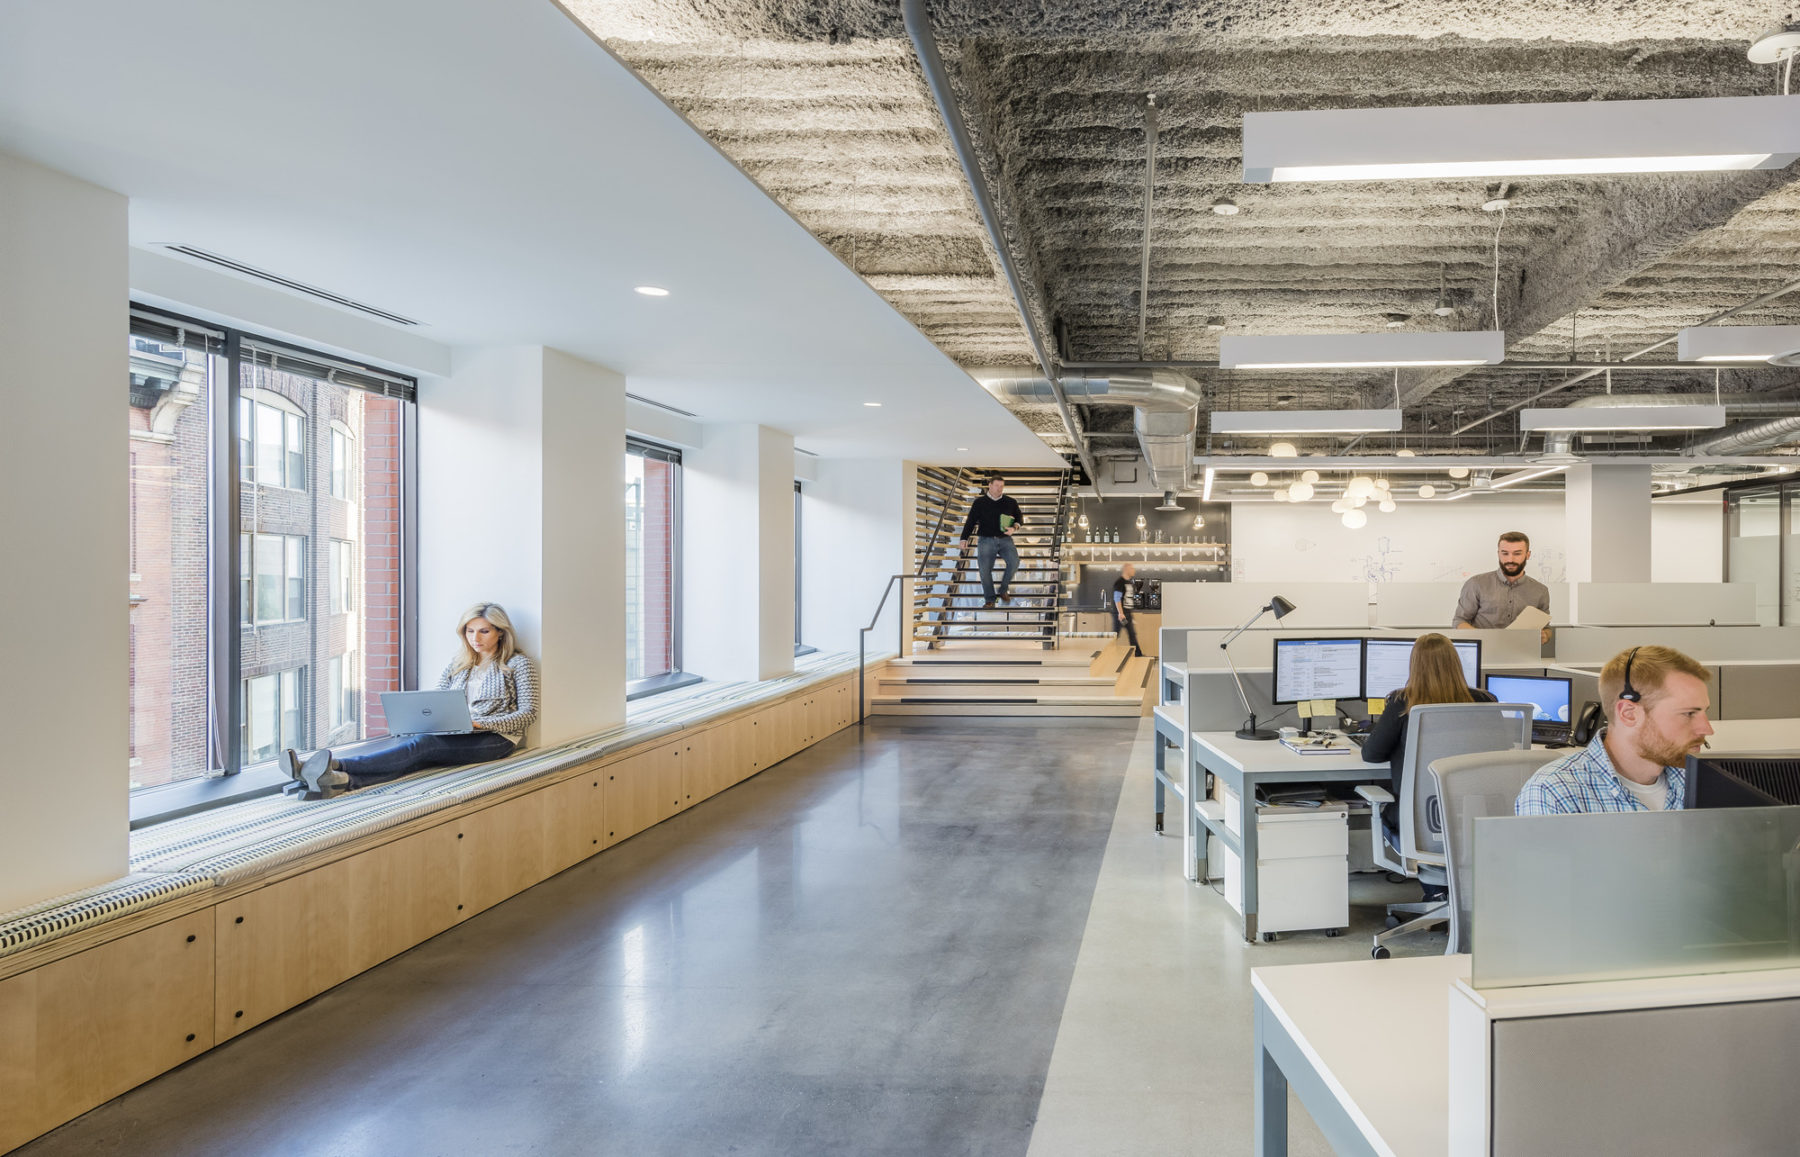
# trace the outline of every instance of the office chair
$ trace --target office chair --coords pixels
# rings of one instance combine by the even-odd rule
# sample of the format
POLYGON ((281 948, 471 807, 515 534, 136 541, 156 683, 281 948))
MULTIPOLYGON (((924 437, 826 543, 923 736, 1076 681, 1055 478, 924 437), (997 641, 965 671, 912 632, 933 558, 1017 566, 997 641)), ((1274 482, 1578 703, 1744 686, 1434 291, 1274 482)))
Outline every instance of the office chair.
MULTIPOLYGON (((1355 791, 1372 805, 1371 828, 1373 861, 1390 872, 1419 879, 1422 884, 1444 887, 1448 884, 1442 836, 1442 813, 1435 782, 1427 771, 1436 760, 1464 754, 1530 748, 1533 707, 1520 704, 1467 703, 1427 705, 1411 709, 1402 765, 1398 841, 1392 843, 1379 813, 1380 804, 1397 801, 1386 787, 1360 784, 1355 791)), ((1449 920, 1449 901, 1424 901, 1387 905, 1391 926, 1375 935, 1371 955, 1378 960, 1391 955, 1384 942, 1449 920), (1401 915, 1412 915, 1413 919, 1398 923, 1401 915)))
POLYGON ((1429 766, 1437 785, 1444 820, 1443 843, 1449 879, 1450 934, 1445 954, 1471 952, 1474 871, 1473 826, 1476 818, 1514 815, 1514 802, 1528 779, 1546 764, 1545 752, 1508 750, 1454 756, 1436 760, 1429 766))

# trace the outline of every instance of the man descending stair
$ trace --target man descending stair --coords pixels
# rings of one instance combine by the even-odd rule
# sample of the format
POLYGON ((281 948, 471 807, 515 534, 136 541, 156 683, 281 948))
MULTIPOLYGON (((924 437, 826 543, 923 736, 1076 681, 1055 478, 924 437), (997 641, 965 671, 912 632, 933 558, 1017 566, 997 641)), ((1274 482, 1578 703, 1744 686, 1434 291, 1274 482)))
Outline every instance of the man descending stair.
POLYGON ((1143 653, 1137 637, 1133 614, 1136 604, 1135 565, 1127 561, 1122 568, 1120 578, 1113 584, 1110 607, 1112 614, 1115 634, 1122 631, 1128 635, 1133 657, 1142 657, 1143 653))
POLYGON ((995 607, 997 600, 1006 600, 1015 573, 1019 566, 1019 554, 1012 536, 1024 519, 1017 501, 1004 495, 1005 479, 996 475, 989 478, 986 493, 974 499, 962 532, 961 545, 965 551, 969 546, 972 534, 979 537, 977 561, 986 607, 995 607), (1005 569, 997 594, 992 574, 996 557, 1004 561, 1005 569))

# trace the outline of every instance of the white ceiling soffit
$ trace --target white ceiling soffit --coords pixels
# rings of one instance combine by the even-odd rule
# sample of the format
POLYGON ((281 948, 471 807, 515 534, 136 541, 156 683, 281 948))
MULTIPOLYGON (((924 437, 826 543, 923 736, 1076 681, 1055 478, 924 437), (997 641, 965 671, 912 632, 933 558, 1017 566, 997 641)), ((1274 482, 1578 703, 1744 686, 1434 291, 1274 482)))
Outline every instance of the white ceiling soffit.
POLYGON ((1520 430, 1527 432, 1673 431, 1721 428, 1726 424, 1726 412, 1724 406, 1679 404, 1662 406, 1527 408, 1520 411, 1520 430))
POLYGON ((1470 366, 1499 363, 1505 355, 1505 333, 1498 331, 1454 331, 1450 332, 1379 332, 1375 333, 1244 336, 1230 335, 1220 338, 1220 366, 1229 369, 1303 369, 1437 366, 1470 366))
POLYGON ((1397 409, 1348 409, 1316 411, 1214 411, 1209 415, 1210 431, 1214 434, 1329 434, 1398 432, 1402 427, 1402 412, 1397 409))
POLYGON ((1248 183, 1429 178, 1500 178, 1549 175, 1677 172, 1782 168, 1800 156, 1800 95, 1321 110, 1245 113, 1243 133, 1243 180, 1248 183))
POLYGON ((187 245, 425 323, 406 331, 448 345, 546 344, 625 372, 633 392, 719 422, 758 422, 792 432, 822 455, 1055 466, 1058 458, 555 5, 504 0, 327 0, 297 5, 99 0, 85 5, 0 5, 0 148, 129 196, 133 245, 187 245), (658 300, 631 291, 645 283, 672 291, 658 300))
POLYGON ((1678 360, 1686 362, 1752 363, 1779 360, 1778 364, 1789 365, 1800 364, 1800 326, 1701 326, 1682 329, 1678 335, 1678 360))

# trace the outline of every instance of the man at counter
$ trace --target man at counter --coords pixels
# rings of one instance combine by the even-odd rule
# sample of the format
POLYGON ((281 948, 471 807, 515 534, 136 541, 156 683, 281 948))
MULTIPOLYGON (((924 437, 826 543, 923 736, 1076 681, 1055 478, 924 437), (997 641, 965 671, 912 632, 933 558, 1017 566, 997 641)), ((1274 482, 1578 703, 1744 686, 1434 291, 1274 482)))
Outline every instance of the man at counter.
MULTIPOLYGON (((1492 629, 1509 627, 1527 606, 1549 613, 1549 593, 1546 585, 1523 573, 1530 554, 1529 538, 1521 531, 1507 531, 1498 540, 1498 570, 1471 576, 1463 585, 1453 618, 1453 626, 1459 629, 1492 629)), ((1549 642, 1548 627, 1541 632, 1542 641, 1549 642)))
POLYGON ((1126 633, 1132 649, 1132 656, 1137 657, 1143 654, 1136 635, 1133 614, 1136 605, 1135 564, 1127 561, 1122 567, 1120 576, 1113 585, 1110 597, 1109 606, 1113 619, 1115 634, 1122 630, 1126 633))
POLYGON ((1614 656, 1600 672, 1599 692, 1607 723, 1585 748, 1541 768, 1524 786, 1514 804, 1518 815, 1671 810, 1685 806, 1685 758, 1700 751, 1713 730, 1707 717, 1709 670, 1681 652, 1661 646, 1641 646, 1614 656))

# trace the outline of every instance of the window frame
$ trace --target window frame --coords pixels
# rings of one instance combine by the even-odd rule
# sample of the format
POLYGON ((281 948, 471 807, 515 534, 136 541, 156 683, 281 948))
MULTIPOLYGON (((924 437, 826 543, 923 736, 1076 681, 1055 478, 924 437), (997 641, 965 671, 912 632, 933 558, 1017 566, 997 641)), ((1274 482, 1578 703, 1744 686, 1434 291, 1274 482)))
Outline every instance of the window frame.
MULTIPOLYGON (((208 395, 207 538, 208 771, 202 775, 129 792, 130 827, 136 829, 280 790, 288 777, 279 765, 247 765, 242 758, 245 739, 247 679, 240 674, 245 628, 257 626, 244 621, 245 592, 241 585, 240 528, 246 490, 261 484, 246 478, 236 418, 241 400, 269 392, 243 386, 244 364, 270 364, 400 400, 398 612, 400 687, 418 686, 418 419, 415 377, 367 363, 360 363, 219 323, 132 302, 126 341, 163 326, 175 344, 203 350, 221 362, 208 395)), ((281 399, 302 420, 299 487, 281 487, 307 491, 312 460, 305 444, 305 412, 281 399)), ((303 675, 298 690, 303 721, 310 694, 303 675)), ((283 470, 287 471, 289 447, 283 442, 283 470)), ((329 494, 329 474, 322 480, 329 494)))
POLYGON ((626 457, 633 454, 672 464, 670 547, 670 641, 671 669, 667 672, 634 680, 626 680, 625 689, 627 702, 701 682, 701 677, 683 670, 683 583, 682 550, 684 523, 684 467, 681 449, 628 434, 625 449, 626 457))

